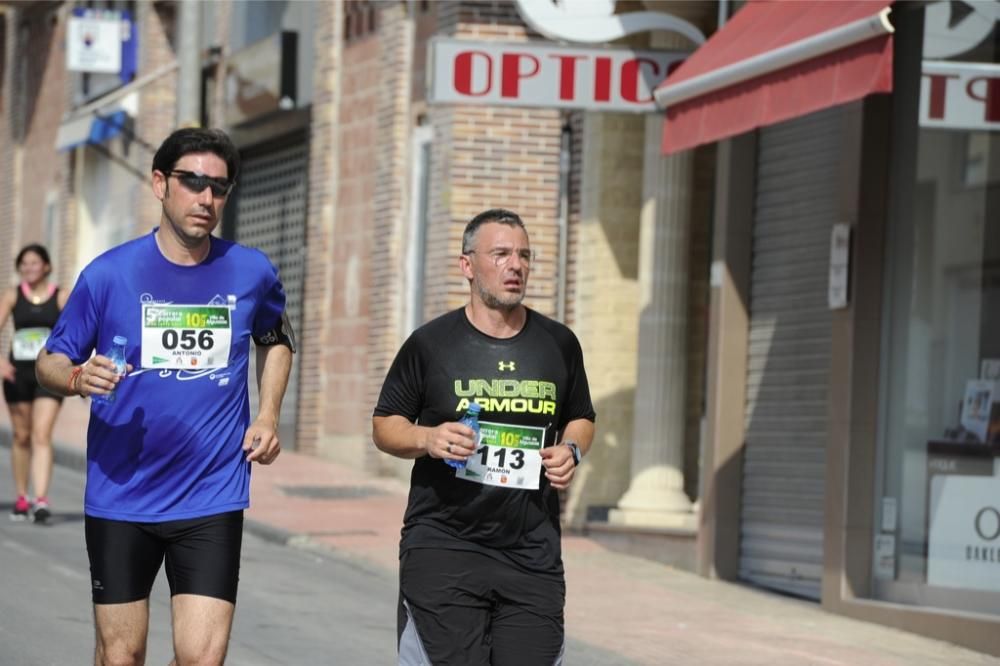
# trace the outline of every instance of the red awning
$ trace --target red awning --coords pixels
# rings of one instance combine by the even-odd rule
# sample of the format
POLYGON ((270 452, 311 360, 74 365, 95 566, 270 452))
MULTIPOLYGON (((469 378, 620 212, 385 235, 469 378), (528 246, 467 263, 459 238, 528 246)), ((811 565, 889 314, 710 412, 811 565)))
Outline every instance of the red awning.
POLYGON ((751 0, 659 86, 655 93, 658 104, 666 109, 662 146, 665 155, 861 98, 875 92, 892 91, 892 27, 887 20, 891 0, 811 1, 751 0))

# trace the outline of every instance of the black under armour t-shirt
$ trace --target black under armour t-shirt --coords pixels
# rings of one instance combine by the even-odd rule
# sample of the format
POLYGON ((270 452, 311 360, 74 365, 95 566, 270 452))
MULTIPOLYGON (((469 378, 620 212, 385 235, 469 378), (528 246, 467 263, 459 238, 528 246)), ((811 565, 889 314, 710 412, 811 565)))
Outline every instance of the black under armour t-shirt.
MULTIPOLYGON (((473 327, 462 308, 439 317, 416 330, 402 346, 387 375, 374 412, 375 416, 401 415, 413 422, 431 427, 461 418, 471 401, 481 404, 480 422, 517 426, 542 435, 544 446, 554 445, 568 421, 595 418, 580 345, 574 334, 563 325, 528 309, 524 328, 512 338, 493 338, 473 327)), ((443 460, 424 455, 414 461, 409 498, 402 531, 401 555, 410 549, 432 547, 475 551, 512 562, 532 572, 562 574, 558 495, 541 472, 537 491, 461 479, 443 460)))

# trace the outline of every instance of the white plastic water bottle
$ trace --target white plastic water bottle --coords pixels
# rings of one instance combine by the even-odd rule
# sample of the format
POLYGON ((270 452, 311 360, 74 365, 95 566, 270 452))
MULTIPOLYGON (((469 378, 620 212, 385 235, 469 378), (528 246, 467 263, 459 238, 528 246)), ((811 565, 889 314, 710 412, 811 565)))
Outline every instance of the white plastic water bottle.
MULTIPOLYGON (((478 417, 482 407, 477 403, 473 402, 469 404, 465 414, 458 422, 469 427, 474 431, 473 440, 478 446, 480 431, 480 427, 478 417)), ((446 459, 445 462, 450 466, 456 469, 464 469, 466 465, 466 459, 456 460, 446 459)))
MULTIPOLYGON (((113 339, 113 345, 105 355, 108 358, 115 364, 116 372, 120 377, 125 375, 127 366, 126 361, 126 354, 125 347, 127 343, 127 338, 117 334, 113 339)), ((104 402, 111 403, 115 401, 116 386, 109 394, 105 395, 94 394, 92 397, 104 402)))

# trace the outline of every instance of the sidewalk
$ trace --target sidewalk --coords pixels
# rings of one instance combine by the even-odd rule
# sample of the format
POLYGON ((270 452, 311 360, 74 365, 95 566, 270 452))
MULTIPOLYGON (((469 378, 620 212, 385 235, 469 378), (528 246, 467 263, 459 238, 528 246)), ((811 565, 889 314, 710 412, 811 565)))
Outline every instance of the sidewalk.
MULTIPOLYGON (((827 613, 817 605, 725 582, 711 581, 649 561, 611 552, 587 538, 567 535, 563 541, 568 590, 566 614, 567 632, 575 639, 644 664, 782 664, 863 665, 1000 664, 999 659, 920 636, 827 613)), ((272 466, 254 468, 247 530, 255 534, 291 546, 330 550, 363 566, 396 572, 399 534, 408 486, 400 480, 369 477, 334 463, 285 450, 272 466)), ((88 403, 80 398, 67 398, 54 432, 57 462, 83 470, 88 403)), ((7 410, 0 410, 0 430, 10 431, 7 410)))

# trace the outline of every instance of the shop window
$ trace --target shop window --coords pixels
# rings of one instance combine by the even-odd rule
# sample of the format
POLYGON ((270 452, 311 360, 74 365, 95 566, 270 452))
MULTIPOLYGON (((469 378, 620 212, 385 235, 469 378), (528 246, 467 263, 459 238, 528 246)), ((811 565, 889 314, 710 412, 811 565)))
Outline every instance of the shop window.
POLYGON ((898 603, 1000 615, 1000 58, 1000 44, 992 10, 984 4, 940 2, 894 9, 897 35, 892 197, 887 246, 887 287, 884 301, 880 425, 880 464, 873 564, 873 597, 898 603))

